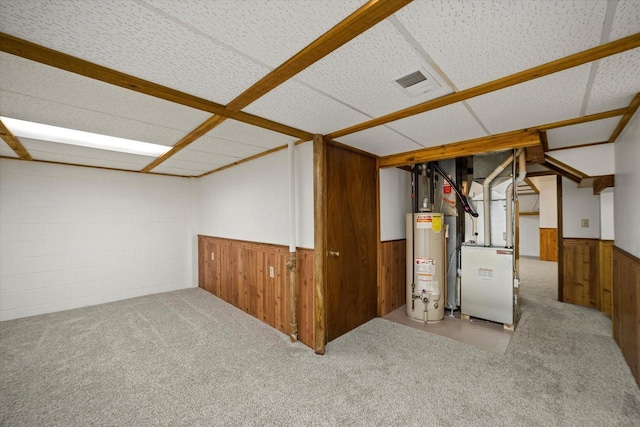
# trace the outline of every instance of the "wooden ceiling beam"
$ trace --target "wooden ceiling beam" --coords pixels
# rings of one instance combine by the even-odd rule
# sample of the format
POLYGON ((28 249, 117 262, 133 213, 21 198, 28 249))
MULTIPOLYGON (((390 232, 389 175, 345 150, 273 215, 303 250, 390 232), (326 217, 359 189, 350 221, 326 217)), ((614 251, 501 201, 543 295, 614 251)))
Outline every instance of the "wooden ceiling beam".
POLYGON ((584 178, 588 177, 588 175, 562 162, 554 158, 547 155, 545 155, 545 161, 546 163, 550 163, 567 171, 579 177, 584 178))
POLYGON ((187 146, 226 120, 226 118, 218 115, 214 115, 208 119, 180 140, 168 151, 154 160, 154 161, 141 170, 141 172, 146 173, 150 171, 187 146))
POLYGON ((628 111, 628 107, 621 108, 607 111, 584 116, 565 120, 542 125, 535 128, 542 131, 563 127, 595 121, 623 115, 628 111))
POLYGON ((234 111, 239 111, 273 89, 369 29, 410 3, 413 0, 397 0, 391 1, 371 0, 303 49, 246 90, 227 105, 227 109, 234 111))
POLYGON ((548 137, 546 131, 539 131, 540 134, 541 146, 543 153, 549 151, 548 137))
MULTIPOLYGON (((49 164, 80 167, 92 169, 96 169, 113 171, 124 172, 139 174, 141 171, 127 169, 104 166, 88 165, 84 164, 47 160, 33 159, 32 162, 37 163, 49 164)), ((152 175, 166 176, 186 178, 195 178, 194 176, 184 175, 171 174, 167 173, 157 173, 153 172, 152 175)), ((21 159, 13 157, 3 156, 0 155, 0 159, 4 159, 20 161, 21 159)))
POLYGON ((13 134, 0 119, 0 136, 13 151, 18 155, 20 159, 25 160, 34 160, 22 144, 13 134))
POLYGON ((536 185, 533 182, 530 178, 528 173, 524 180, 529 187, 537 194, 541 193, 540 192, 536 185))
POLYGON ((582 148, 595 146, 600 145, 609 144, 609 141, 599 141, 601 142, 596 142, 580 144, 576 145, 555 148, 547 150, 548 152, 552 152, 566 150, 578 148, 582 148))
POLYGON ((622 132, 628 123, 636 112, 640 106, 640 93, 635 95, 635 96, 618 124, 616 128, 610 137, 609 142, 613 143, 622 132))
POLYGON ((489 82, 441 97, 376 118, 326 135, 332 139, 351 134, 388 123, 466 100, 555 73, 636 48, 640 47, 640 32, 630 36, 614 41, 553 61, 489 82))
POLYGON ((541 144, 532 146, 525 148, 526 163, 535 164, 539 164, 544 162, 544 147, 543 149, 544 143, 543 138, 546 138, 546 134, 542 131, 540 134, 540 138, 541 144))
POLYGON ((582 178, 575 176, 564 170, 552 164, 548 163, 545 162, 543 165, 552 171, 556 174, 569 179, 577 184, 581 182, 582 178))
POLYGON ((0 33, 0 51, 87 77, 144 94, 228 118, 298 138, 310 140, 314 137, 311 133, 247 113, 239 111, 233 111, 220 104, 151 82, 69 55, 14 37, 4 33, 0 33))
POLYGON ((527 178, 550 176, 556 175, 558 174, 554 171, 549 170, 545 171, 541 171, 527 172, 527 178))
MULTIPOLYGON (((238 165, 276 152, 284 150, 288 148, 288 144, 277 147, 268 150, 257 154, 220 167, 197 176, 197 178, 200 178, 238 165)), ((298 145, 308 141, 304 139, 296 141, 294 145, 298 145)))
POLYGON ((494 151, 498 151, 517 148, 522 148, 540 144, 539 132, 530 130, 520 130, 496 135, 483 137, 455 143, 426 148, 409 152, 386 156, 379 158, 379 168, 392 167, 396 167, 452 158, 462 157, 494 151))
POLYGON ((583 180, 590 177, 589 176, 578 170, 560 161, 549 156, 545 155, 545 162, 542 164, 546 167, 556 172, 560 175, 565 177, 579 184, 583 180))
MULTIPOLYGON (((276 68, 235 98, 224 107, 226 110, 242 114, 241 110, 267 93, 288 80, 292 77, 332 52, 394 13, 413 0, 385 1, 371 0, 285 62, 276 68)), ((213 129, 224 121, 224 114, 216 113, 220 115, 211 117, 182 139, 169 151, 155 160, 143 169, 142 173, 150 171, 205 134, 213 129)), ((299 134, 294 136, 307 140, 313 139, 311 134, 303 135, 299 134)), ((278 148, 264 153, 268 154, 282 148, 278 148)), ((205 174, 212 173, 223 169, 219 168, 205 174)))
POLYGON ((615 175, 607 175, 595 177, 593 184, 593 194, 598 195, 607 188, 615 186, 615 175))

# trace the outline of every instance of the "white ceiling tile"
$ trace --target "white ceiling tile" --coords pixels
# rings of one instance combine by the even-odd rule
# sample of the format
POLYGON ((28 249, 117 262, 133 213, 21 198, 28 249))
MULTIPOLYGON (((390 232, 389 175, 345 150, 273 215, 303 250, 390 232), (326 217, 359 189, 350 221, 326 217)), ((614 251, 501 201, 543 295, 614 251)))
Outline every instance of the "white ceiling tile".
POLYGON ((244 109, 244 111, 313 133, 324 134, 356 124, 371 118, 333 99, 323 95, 295 81, 290 80, 271 91, 244 109))
POLYGON ((265 148, 231 141, 222 139, 203 136, 189 145, 187 149, 202 153, 207 153, 244 158, 252 156, 261 152, 265 151, 265 148))
POLYGON ((528 0, 491 2, 487 1, 414 1, 396 13, 399 20, 460 90, 500 78, 595 46, 599 44, 607 5, 607 1, 586 1, 582 0, 564 1, 532 1, 528 0))
MULTIPOLYGON (((205 135, 217 139, 266 148, 275 148, 287 144, 291 141, 296 141, 295 137, 278 133, 273 131, 230 119, 229 118, 205 135)), ((222 152, 219 154, 232 154, 222 152)))
POLYGON ((8 146, 4 140, 0 139, 0 156, 11 157, 19 157, 12 148, 8 146))
POLYGON ((113 164, 128 165, 125 169, 136 170, 140 170, 153 161, 153 157, 110 151, 57 143, 26 138, 18 138, 34 159, 39 160, 57 161, 60 162, 109 167, 113 164))
POLYGON ((143 124, 152 124, 175 130, 190 131, 206 120, 212 114, 92 79, 5 53, 0 53, 0 64, 2 71, 0 75, 0 88, 7 91, 17 93, 34 98, 39 98, 73 107, 83 108, 98 113, 125 118, 143 124))
POLYGON ((640 25, 640 2, 637 0, 618 0, 618 1, 609 39, 611 41, 632 35, 638 32, 640 25))
POLYGON ((168 161, 177 160, 203 164, 204 169, 228 164, 241 160, 241 157, 229 156, 193 150, 190 147, 182 150, 181 150, 170 158, 168 161))
POLYGON ((393 122, 387 125, 414 140, 424 147, 429 147, 451 143, 486 136, 486 133, 477 121, 462 103, 458 103, 393 122))
POLYGON ((300 73, 297 78, 327 94, 371 116, 381 116, 452 92, 452 90, 388 21, 383 21, 347 44, 300 73), (442 86, 432 91, 412 98, 393 80, 401 76, 417 70, 422 67, 442 86))
POLYGON ((627 107, 635 95, 640 92, 640 47, 633 50, 605 58, 599 61, 599 65, 591 91, 588 107, 586 113, 591 114, 614 109, 627 107))
POLYGON ((608 141, 611 135, 620 121, 621 117, 613 117, 611 118, 548 130, 547 133, 548 144, 550 149, 554 149, 570 147, 578 145, 608 141))
POLYGON ((92 110, 6 91, 0 89, 0 114, 7 117, 78 130, 157 144, 172 146, 184 136, 187 132, 129 119, 125 117, 112 115, 92 110))
POLYGON ((45 2, 13 1, 3 2, 0 26, 6 33, 134 76, 223 104, 227 103, 266 74, 269 69, 187 28, 139 3, 125 0, 97 1, 75 0, 53 0, 45 2))
MULTIPOLYGON (((176 159, 175 156, 162 163, 166 165, 166 167, 182 169, 196 171, 203 173, 219 167, 223 165, 219 164, 213 164, 176 159)), ((157 168, 153 168, 153 172, 157 172, 157 168)))
POLYGON ((493 134, 551 123, 572 118, 578 117, 591 65, 586 64, 580 66, 480 96, 466 101, 489 130, 493 134))
POLYGON ((338 138, 337 141, 375 155, 382 156, 420 149, 422 147, 410 139, 385 126, 379 126, 338 138))
POLYGON ((159 9, 175 18, 185 25, 195 29, 265 64, 276 67, 294 55, 364 4, 365 0, 344 0, 340 1, 316 0, 273 0, 269 1, 259 0, 230 0, 222 1, 198 0, 186 2, 180 2, 173 0, 144 0, 149 5, 159 9))
POLYGON ((548 152, 547 155, 580 171, 590 176, 595 176, 615 174, 615 155, 614 144, 602 144, 594 146, 548 152))

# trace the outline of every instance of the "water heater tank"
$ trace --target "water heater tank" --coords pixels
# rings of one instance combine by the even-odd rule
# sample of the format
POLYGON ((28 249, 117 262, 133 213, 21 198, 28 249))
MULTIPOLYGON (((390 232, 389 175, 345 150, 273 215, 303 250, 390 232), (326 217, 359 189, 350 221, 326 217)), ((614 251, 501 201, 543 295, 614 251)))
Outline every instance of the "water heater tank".
POLYGON ((444 318, 444 307, 446 303, 444 293, 444 276, 446 272, 445 241, 445 233, 444 214, 427 212, 425 213, 406 214, 406 252, 407 256, 406 273, 406 311, 408 316, 415 320, 425 322, 438 322, 444 318))

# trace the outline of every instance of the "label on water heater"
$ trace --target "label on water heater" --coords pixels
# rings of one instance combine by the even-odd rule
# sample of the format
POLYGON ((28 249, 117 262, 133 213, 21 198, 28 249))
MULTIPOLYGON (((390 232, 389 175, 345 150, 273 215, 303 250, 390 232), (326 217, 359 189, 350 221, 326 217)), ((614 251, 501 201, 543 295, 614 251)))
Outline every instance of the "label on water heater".
POLYGON ((427 258, 417 257, 415 260, 415 269, 416 273, 424 273, 435 274, 435 258, 427 258))
POLYGON ((416 217, 416 228, 425 229, 432 229, 432 215, 428 214, 417 214, 416 217))
POLYGON ((439 233, 442 229, 442 217, 438 215, 439 216, 433 216, 432 223, 432 227, 433 231, 439 233))

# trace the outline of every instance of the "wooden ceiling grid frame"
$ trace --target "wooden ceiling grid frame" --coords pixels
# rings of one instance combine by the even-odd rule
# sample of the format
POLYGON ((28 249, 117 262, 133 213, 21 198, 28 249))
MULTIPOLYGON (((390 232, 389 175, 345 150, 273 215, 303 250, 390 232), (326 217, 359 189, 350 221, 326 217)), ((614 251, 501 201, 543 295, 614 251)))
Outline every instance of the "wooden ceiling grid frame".
POLYGON ((640 93, 637 93, 627 108, 627 110, 621 119, 618 125, 610 137, 608 142, 613 143, 622 132, 628 123, 636 112, 640 106, 640 93))
MULTIPOLYGON (((291 127, 241 111, 244 107, 349 41, 408 4, 410 0, 387 2, 372 0, 249 88, 226 106, 187 94, 61 53, 0 32, 0 50, 18 56, 162 99, 215 114, 175 144, 169 152, 159 157, 140 172, 148 172, 174 154, 229 118, 284 134, 301 138, 297 143, 312 139, 311 133, 291 127)), ((505 77, 410 107, 327 135, 327 139, 336 138, 465 100, 617 54, 640 46, 640 32, 632 35, 505 77)), ((454 153, 468 153, 540 145, 541 135, 533 136, 529 128, 440 146, 382 157, 380 163, 382 168, 396 161, 406 162, 408 158, 432 158, 436 152, 449 159, 454 153), (505 139, 512 136, 517 139, 510 144, 505 139), (531 140, 521 136, 527 134, 531 140)), ((612 143, 636 111, 640 102, 639 93, 628 107, 540 126, 532 129, 544 130, 625 114, 611 138, 612 143)), ((208 172, 202 176, 284 148, 283 146, 208 172)), ((21 158, 29 154, 22 146, 22 155, 16 151, 21 158)))
POLYGON ((640 47, 640 32, 630 36, 571 55, 489 82, 426 102, 353 126, 332 132, 326 136, 332 139, 405 118, 449 105, 512 86, 575 67, 600 59, 640 47))
POLYGON ((4 33, 0 33, 0 51, 57 68, 107 83, 165 100, 225 117, 295 137, 311 139, 313 134, 247 113, 229 110, 223 105, 154 83, 71 56, 9 35, 4 33))
MULTIPOLYGON (((311 65, 345 44, 412 1, 413 0, 404 0, 389 2, 371 0, 285 62, 276 68, 231 101, 224 107, 229 111, 238 112, 258 99, 311 65)), ((159 157, 143 169, 141 172, 149 172, 182 149, 213 129, 224 121, 226 117, 212 116, 183 138, 166 153, 159 157)), ((262 153, 266 155, 279 150, 273 149, 262 153)), ((309 134, 304 140, 310 140, 313 136, 309 134)), ((251 160, 257 156, 250 156, 251 160)), ((235 161, 232 165, 239 164, 235 161)), ((213 171, 223 170, 219 168, 213 171)))
POLYGON ((13 134, 0 119, 0 136, 13 151, 17 154, 20 159, 29 161, 33 160, 32 156, 28 152, 22 144, 13 134))

